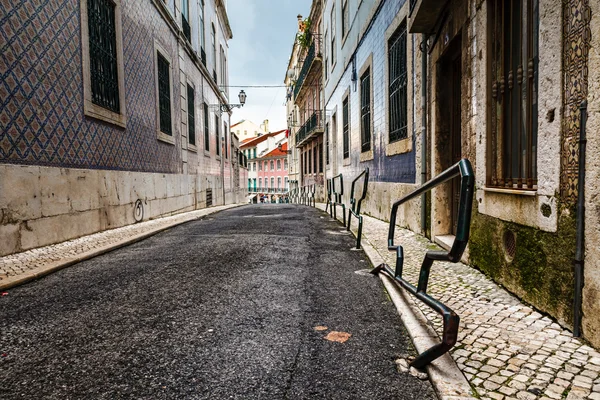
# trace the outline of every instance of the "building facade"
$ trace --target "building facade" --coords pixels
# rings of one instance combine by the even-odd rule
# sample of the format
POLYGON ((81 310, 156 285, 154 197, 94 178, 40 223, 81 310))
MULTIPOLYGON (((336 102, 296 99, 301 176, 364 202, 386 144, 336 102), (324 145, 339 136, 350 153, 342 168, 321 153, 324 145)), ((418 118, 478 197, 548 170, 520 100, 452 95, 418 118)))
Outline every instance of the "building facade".
POLYGON ((265 133, 260 126, 256 125, 254 122, 247 120, 243 120, 231 125, 231 131, 234 132, 241 142, 244 142, 248 140, 259 136, 265 133))
POLYGON ((282 195, 288 192, 289 188, 288 165, 287 153, 288 147, 287 141, 279 144, 276 148, 272 150, 263 156, 257 159, 258 167, 258 187, 257 191, 259 195, 266 194, 271 194, 282 195))
POLYGON ((258 183, 258 177, 260 169, 262 165, 260 159, 286 141, 286 130, 279 130, 281 131, 271 132, 254 138, 246 139, 246 141, 242 142, 240 149, 246 156, 248 160, 248 176, 247 185, 248 191, 253 198, 258 193, 261 186, 258 183))
POLYGON ((143 206, 146 219, 219 204, 240 202, 246 194, 232 178, 237 173, 229 126, 230 109, 220 106, 228 103, 227 43, 232 37, 225 6, 222 0, 196 2, 185 0, 62 0, 36 2, 12 2, 3 6, 0 16, 1 36, 0 74, 3 78, 0 87, 0 185, 14 190, 1 190, 0 256, 70 239, 102 230, 134 223, 134 204, 139 200, 143 206))
POLYGON ((291 61, 295 61, 293 67, 286 76, 291 80, 289 101, 293 101, 293 106, 288 106, 291 110, 289 121, 289 125, 295 127, 293 144, 298 150, 298 160, 297 181, 299 186, 316 185, 316 198, 324 198, 324 170, 323 149, 324 116, 322 96, 323 68, 322 1, 313 1, 308 19, 302 20, 299 16, 299 30, 293 50, 291 61))
MULTIPOLYGON (((588 133, 585 189, 585 262, 582 303, 574 302, 575 284, 572 264, 575 255, 580 122, 580 104, 587 99, 588 132, 598 128, 600 76, 593 63, 599 56, 591 50, 600 43, 596 33, 600 27, 599 4, 587 1, 564 0, 560 5, 548 0, 521 0, 513 2, 464 0, 455 2, 372 0, 325 0, 322 5, 323 69, 324 152, 326 179, 342 173, 346 188, 365 167, 370 169, 369 191, 362 209, 379 218, 388 220, 392 203, 463 158, 469 158, 477 175, 470 243, 465 260, 568 328, 581 325, 584 337, 600 346, 600 322, 595 316, 600 310, 600 265, 599 260, 600 216, 598 212, 600 159, 591 149, 597 150, 600 141, 595 133, 588 133), (576 310, 582 310, 582 322, 575 321, 576 310)), ((398 223, 447 247, 455 235, 459 185, 453 180, 433 190, 428 196, 409 202, 399 210, 398 223)))

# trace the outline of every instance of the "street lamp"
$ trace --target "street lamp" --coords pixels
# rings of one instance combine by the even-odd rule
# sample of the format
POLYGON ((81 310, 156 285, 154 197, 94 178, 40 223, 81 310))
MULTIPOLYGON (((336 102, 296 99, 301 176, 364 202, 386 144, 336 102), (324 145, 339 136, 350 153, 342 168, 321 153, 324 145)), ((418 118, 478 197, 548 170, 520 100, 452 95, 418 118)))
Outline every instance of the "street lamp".
POLYGON ((221 103, 209 106, 212 108, 219 109, 220 113, 224 112, 224 111, 228 112, 233 108, 239 108, 243 107, 246 101, 247 96, 244 90, 240 90, 239 95, 238 93, 239 104, 225 104, 221 103))

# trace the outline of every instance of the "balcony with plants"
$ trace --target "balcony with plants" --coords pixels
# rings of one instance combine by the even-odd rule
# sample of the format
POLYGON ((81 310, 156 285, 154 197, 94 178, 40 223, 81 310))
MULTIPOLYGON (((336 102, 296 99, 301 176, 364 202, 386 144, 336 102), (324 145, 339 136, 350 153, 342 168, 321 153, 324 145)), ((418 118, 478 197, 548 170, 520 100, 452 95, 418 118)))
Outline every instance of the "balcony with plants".
POLYGON ((301 68, 295 83, 294 86, 294 97, 297 99, 307 85, 304 84, 308 76, 316 72, 316 73, 321 74, 322 70, 322 42, 321 35, 310 32, 310 25, 308 25, 305 32, 298 34, 297 39, 298 43, 301 48, 300 62, 301 68))

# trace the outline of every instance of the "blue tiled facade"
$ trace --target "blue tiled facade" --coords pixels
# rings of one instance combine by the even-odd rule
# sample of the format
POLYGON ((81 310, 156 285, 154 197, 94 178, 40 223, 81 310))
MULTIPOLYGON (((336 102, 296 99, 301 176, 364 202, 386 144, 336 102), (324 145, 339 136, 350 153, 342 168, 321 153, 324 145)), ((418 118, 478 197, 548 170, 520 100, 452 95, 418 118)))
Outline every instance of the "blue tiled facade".
MULTIPOLYGON (((124 128, 85 116, 83 104, 83 78, 80 0, 37 0, 4 2, 0 5, 0 163, 63 167, 170 173, 182 172, 180 125, 174 124, 174 145, 157 140, 156 100, 154 79, 154 40, 167 51, 172 61, 172 121, 181 121, 179 86, 179 56, 176 36, 151 0, 130 0, 122 2, 122 27, 125 93, 127 122, 124 128)), ((201 118, 197 118, 197 142, 203 143, 201 118)), ((196 86, 202 87, 201 79, 196 86)))
MULTIPOLYGON (((350 178, 358 175, 368 166, 370 170, 370 181, 377 182, 415 183, 416 174, 415 163, 415 131, 409 127, 408 136, 412 142, 412 150, 391 156, 386 156, 386 146, 388 142, 388 123, 386 115, 386 98, 389 94, 385 77, 386 71, 386 57, 387 45, 385 37, 386 31, 401 9, 405 5, 405 1, 384 0, 379 11, 373 18, 373 23, 356 50, 354 57, 357 79, 356 83, 352 81, 353 68, 351 60, 329 99, 325 99, 326 105, 327 121, 331 123, 331 117, 335 111, 337 126, 337 157, 338 171, 350 178), (373 100, 371 114, 373 121, 373 127, 371 147, 373 151, 373 160, 360 162, 361 149, 360 122, 360 99, 359 95, 360 75, 360 69, 372 54, 371 74, 372 78, 372 96, 373 100), (350 123, 350 163, 343 161, 342 108, 342 103, 346 93, 349 93, 350 123)), ((408 119, 412 118, 411 94, 409 91, 408 108, 408 119)), ((345 62, 338 48, 337 63, 345 62)), ((331 177, 331 167, 328 167, 328 177, 331 177)))

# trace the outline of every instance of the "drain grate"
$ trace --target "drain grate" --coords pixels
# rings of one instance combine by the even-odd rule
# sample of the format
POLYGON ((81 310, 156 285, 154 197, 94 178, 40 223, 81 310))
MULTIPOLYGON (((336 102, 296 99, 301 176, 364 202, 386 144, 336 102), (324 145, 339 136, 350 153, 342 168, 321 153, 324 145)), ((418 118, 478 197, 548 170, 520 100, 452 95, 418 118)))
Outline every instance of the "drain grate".
POLYGON ((503 242, 504 250, 506 258, 509 262, 513 260, 515 256, 516 252, 516 237, 513 231, 508 230, 504 232, 503 238, 503 242))

